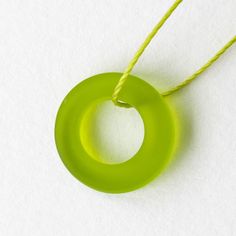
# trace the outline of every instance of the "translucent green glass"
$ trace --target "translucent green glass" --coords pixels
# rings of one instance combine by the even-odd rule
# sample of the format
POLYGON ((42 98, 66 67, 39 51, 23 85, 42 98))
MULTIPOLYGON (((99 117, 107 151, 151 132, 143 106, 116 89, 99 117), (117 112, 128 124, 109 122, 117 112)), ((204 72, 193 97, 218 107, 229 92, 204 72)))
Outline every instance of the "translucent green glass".
POLYGON ((119 99, 133 106, 139 113, 143 120, 145 132, 142 145, 137 153, 128 161, 116 164, 108 164, 100 162, 98 158, 90 156, 88 152, 90 141, 89 139, 83 139, 85 133, 88 129, 89 122, 86 122, 88 113, 92 114, 91 109, 98 103, 106 100, 110 100, 115 86, 122 74, 120 73, 105 73, 94 76, 83 81, 73 88, 65 98, 60 107, 57 115, 55 127, 55 138, 56 144, 60 157, 67 168, 75 177, 88 186, 99 191, 114 193, 119 193, 131 191, 144 186, 162 171, 170 161, 174 150, 176 139, 176 125, 175 118, 164 98, 150 85, 144 81, 134 76, 130 75, 124 87, 119 94, 119 99))

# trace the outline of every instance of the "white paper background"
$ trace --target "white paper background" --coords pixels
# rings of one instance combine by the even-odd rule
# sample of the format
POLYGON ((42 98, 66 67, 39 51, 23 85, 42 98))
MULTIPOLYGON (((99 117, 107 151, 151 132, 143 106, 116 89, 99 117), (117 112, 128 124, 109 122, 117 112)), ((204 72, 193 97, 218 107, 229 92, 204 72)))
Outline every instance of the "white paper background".
MULTIPOLYGON (((61 162, 55 148, 53 134, 55 116, 62 99, 73 86, 89 76, 106 71, 122 71, 144 38, 172 3, 171 0, 86 0, 0 0, 0 7, 0 236, 21 235, 51 235, 61 236, 72 235, 97 235, 102 236, 119 235, 164 235, 195 236, 199 235, 230 236, 236 234, 236 47, 234 46, 200 78, 182 91, 172 95, 170 99, 174 106, 182 123, 182 142, 177 154, 176 159, 165 173, 143 189, 126 194, 118 195, 103 194, 89 189, 70 175, 61 162)), ((236 0, 186 0, 176 11, 151 44, 135 68, 134 73, 148 82, 161 91, 177 84, 203 64, 236 33, 236 0)), ((133 127, 126 126, 127 133, 133 132, 133 127)), ((124 129, 116 138, 121 141, 124 129)), ((128 115, 129 121, 136 118, 128 115)), ((138 142, 133 140, 131 146, 138 142)))

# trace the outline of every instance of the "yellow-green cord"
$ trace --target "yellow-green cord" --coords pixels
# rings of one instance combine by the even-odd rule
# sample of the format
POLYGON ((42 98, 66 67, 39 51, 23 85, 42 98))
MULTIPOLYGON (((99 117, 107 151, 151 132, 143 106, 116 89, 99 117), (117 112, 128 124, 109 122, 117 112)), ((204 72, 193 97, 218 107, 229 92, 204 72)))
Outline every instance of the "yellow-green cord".
MULTIPOLYGON (((183 1, 181 0, 176 0, 163 17, 157 25, 156 25, 140 47, 133 58, 128 65, 120 79, 117 84, 115 88, 112 96, 112 100, 114 104, 122 107, 130 107, 130 105, 121 101, 118 100, 118 96, 120 92, 128 78, 128 76, 142 54, 153 38, 157 33, 162 26, 181 2, 183 1)), ((234 36, 222 49, 217 52, 215 56, 208 61, 208 62, 192 75, 189 77, 184 81, 175 87, 161 94, 164 96, 167 96, 175 92, 184 87, 191 82, 199 75, 203 72, 217 60, 228 48, 236 42, 236 36, 234 36)))
POLYGON ((162 96, 167 96, 175 92, 189 84, 191 82, 198 76, 202 73, 216 61, 226 50, 236 42, 236 36, 235 36, 221 49, 205 64, 192 75, 188 77, 188 78, 181 83, 175 87, 174 87, 167 91, 162 93, 162 96))
POLYGON ((135 54, 133 58, 128 65, 119 81, 118 82, 115 88, 112 96, 112 100, 116 105, 124 107, 130 107, 130 105, 122 102, 118 101, 118 96, 130 73, 140 57, 153 38, 165 22, 177 7, 182 1, 183 0, 176 0, 175 2, 169 9, 165 14, 158 24, 155 26, 151 32, 147 37, 138 50, 135 54))

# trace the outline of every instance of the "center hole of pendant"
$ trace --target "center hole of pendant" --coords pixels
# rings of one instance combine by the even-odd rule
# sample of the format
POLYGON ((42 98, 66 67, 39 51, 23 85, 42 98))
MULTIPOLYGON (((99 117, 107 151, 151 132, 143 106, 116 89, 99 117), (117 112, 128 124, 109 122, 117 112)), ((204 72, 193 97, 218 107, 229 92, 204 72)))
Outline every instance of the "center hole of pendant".
POLYGON ((121 163, 126 161, 130 159, 137 153, 141 146, 144 138, 144 126, 143 121, 140 115, 136 109, 132 108, 123 108, 116 106, 110 101, 106 101, 96 105, 91 109, 87 113, 84 118, 82 128, 80 132, 81 140, 84 147, 88 153, 91 157, 104 163, 113 164, 121 163))

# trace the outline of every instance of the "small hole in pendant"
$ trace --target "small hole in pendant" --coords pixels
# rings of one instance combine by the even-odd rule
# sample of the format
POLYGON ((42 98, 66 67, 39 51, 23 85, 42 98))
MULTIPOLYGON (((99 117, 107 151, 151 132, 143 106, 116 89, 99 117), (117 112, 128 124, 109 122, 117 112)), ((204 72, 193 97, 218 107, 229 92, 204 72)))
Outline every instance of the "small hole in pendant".
POLYGON ((104 163, 111 164, 115 164, 124 162, 130 159, 137 153, 141 146, 143 142, 144 136, 144 126, 143 121, 140 115, 136 109, 132 108, 127 109, 114 105, 112 101, 104 101, 95 105, 85 114, 80 132, 81 141, 84 147, 90 156, 99 161, 104 163))

